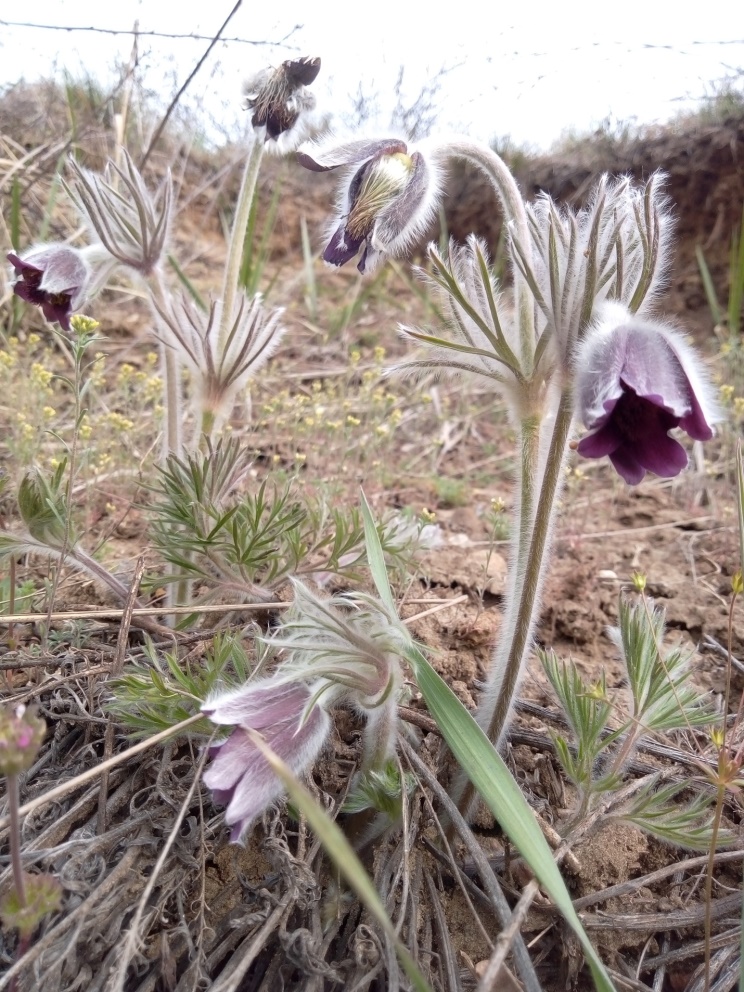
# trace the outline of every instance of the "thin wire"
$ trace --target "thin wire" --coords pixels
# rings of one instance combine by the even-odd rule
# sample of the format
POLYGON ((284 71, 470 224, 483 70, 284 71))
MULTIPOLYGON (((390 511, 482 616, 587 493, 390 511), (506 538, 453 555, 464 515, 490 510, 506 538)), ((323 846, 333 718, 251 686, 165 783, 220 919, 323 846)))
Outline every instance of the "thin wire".
MULTIPOLYGON (((181 40, 213 40, 213 36, 191 33, 169 33, 150 30, 146 31, 129 29, 110 29, 92 26, 55 25, 11 21, 0 19, 0 25, 7 27, 12 27, 73 32, 89 32, 113 35, 130 35, 135 33, 140 37, 154 37, 181 40)), ((226 42, 272 47, 283 44, 303 25, 297 24, 285 36, 277 41, 259 41, 238 37, 226 37, 219 40, 226 42)))

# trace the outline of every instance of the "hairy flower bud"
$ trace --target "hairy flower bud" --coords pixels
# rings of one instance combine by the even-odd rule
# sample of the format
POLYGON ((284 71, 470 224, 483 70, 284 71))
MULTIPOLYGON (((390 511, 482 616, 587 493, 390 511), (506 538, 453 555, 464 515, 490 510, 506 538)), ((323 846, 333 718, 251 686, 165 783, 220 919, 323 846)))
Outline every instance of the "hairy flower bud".
POLYGON ((65 331, 70 331, 70 316, 83 304, 90 280, 90 269, 83 253, 77 249, 64 244, 46 244, 35 246, 19 255, 14 252, 7 253, 7 258, 15 270, 16 280, 13 286, 14 293, 28 303, 40 307, 46 320, 50 322, 58 322, 65 331))

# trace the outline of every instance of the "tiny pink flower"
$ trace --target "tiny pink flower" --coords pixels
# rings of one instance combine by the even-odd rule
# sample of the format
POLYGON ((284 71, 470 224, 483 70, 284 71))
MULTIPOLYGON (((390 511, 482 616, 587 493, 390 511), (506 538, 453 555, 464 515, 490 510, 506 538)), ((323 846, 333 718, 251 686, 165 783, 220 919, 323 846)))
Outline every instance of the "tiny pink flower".
POLYGON ((317 758, 329 734, 331 723, 328 713, 313 701, 314 688, 303 682, 288 682, 274 677, 251 682, 240 688, 206 701, 201 710, 214 724, 236 727, 228 737, 210 749, 212 763, 203 776, 204 782, 212 791, 215 802, 226 805, 225 821, 231 828, 231 842, 239 842, 262 813, 284 794, 284 787, 251 738, 249 731, 259 732, 269 747, 299 776, 308 772, 317 758))
POLYGON ((16 280, 13 287, 14 293, 26 302, 40 307, 46 320, 50 322, 58 322, 65 331, 70 331, 70 316, 83 304, 90 279, 89 267, 83 255, 79 250, 63 244, 50 244, 33 247, 20 255, 10 251, 6 257, 15 270, 16 280))
POLYGON ((663 325, 637 319, 619 304, 606 304, 598 325, 588 333, 578 353, 576 390, 579 414, 590 433, 578 443, 578 454, 591 458, 609 457, 616 470, 631 485, 638 484, 649 470, 662 477, 674 477, 688 465, 687 453, 681 444, 669 435, 670 430, 679 427, 695 440, 709 440, 713 434, 712 424, 720 417, 700 360, 678 333, 663 325))
POLYGON ((344 166, 350 167, 340 190, 336 217, 332 222, 332 233, 322 258, 331 265, 341 266, 362 252, 358 268, 361 273, 373 271, 385 257, 405 253, 426 231, 438 202, 439 182, 435 166, 419 151, 410 150, 405 141, 399 139, 361 140, 305 146, 298 152, 298 161, 307 169, 318 172, 328 171, 344 166))
POLYGON ((0 775, 14 775, 30 768, 36 758, 46 733, 46 722, 36 715, 34 709, 28 709, 22 704, 13 708, 7 707, 0 710, 0 775))

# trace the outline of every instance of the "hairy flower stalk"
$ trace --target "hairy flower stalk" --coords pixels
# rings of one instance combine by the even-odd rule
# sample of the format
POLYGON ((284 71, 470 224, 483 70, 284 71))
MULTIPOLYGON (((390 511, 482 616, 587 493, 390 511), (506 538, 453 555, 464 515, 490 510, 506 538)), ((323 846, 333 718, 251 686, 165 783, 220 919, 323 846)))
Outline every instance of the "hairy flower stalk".
POLYGON ((217 338, 221 307, 220 303, 212 303, 208 313, 196 308, 191 301, 183 296, 163 308, 156 304, 166 345, 176 351, 190 372, 195 393, 196 423, 196 436, 192 447, 197 448, 201 437, 213 438, 230 415, 237 398, 245 389, 249 380, 275 351, 285 330, 280 323, 283 309, 265 310, 260 293, 250 299, 242 294, 238 298, 227 338, 222 349, 218 347, 217 338))
POLYGON ((214 723, 237 728, 214 748, 214 761, 203 777, 217 802, 227 804, 226 818, 234 842, 243 839, 254 822, 283 792, 283 787, 253 741, 252 733, 260 733, 268 745, 298 774, 308 773, 331 733, 330 712, 337 707, 351 708, 365 718, 363 755, 359 775, 383 771, 395 753, 398 727, 397 698, 402 679, 398 658, 410 636, 398 619, 389 615, 378 602, 360 595, 322 600, 295 581, 295 602, 269 643, 273 651, 283 652, 284 659, 271 678, 259 679, 207 701, 201 709, 214 723))
POLYGON ((244 169, 229 242, 221 298, 222 306, 218 332, 218 349, 225 350, 239 289, 240 271, 251 207, 256 191, 256 185, 265 148, 283 149, 301 141, 305 134, 308 116, 315 106, 315 99, 307 88, 316 78, 320 70, 320 58, 303 57, 297 60, 287 60, 276 69, 265 69, 247 81, 245 87, 246 107, 252 114, 253 137, 244 169))

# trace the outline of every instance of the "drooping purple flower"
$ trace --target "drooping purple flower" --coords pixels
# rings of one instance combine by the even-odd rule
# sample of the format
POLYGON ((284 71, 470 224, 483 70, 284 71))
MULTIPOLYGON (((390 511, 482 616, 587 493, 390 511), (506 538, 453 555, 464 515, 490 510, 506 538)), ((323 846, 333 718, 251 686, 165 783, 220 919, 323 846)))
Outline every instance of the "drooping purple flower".
POLYGON ((290 132, 294 132, 295 148, 308 132, 303 133, 303 122, 315 106, 315 96, 306 88, 316 80, 322 61, 317 57, 303 57, 298 59, 284 61, 277 69, 264 69, 247 81, 244 88, 247 109, 252 112, 251 123, 254 129, 265 128, 265 141, 274 142, 290 132))
POLYGON ((577 357, 577 399, 580 417, 591 432, 580 441, 577 447, 579 454, 591 458, 609 457, 616 470, 631 485, 638 484, 649 470, 662 477, 675 477, 687 464, 687 454, 682 445, 668 434, 671 429, 681 427, 694 440, 709 440, 713 434, 712 425, 718 418, 717 408, 699 358, 678 333, 663 325, 639 320, 618 304, 606 304, 597 326, 588 333, 577 357))
POLYGON ((249 730, 259 732, 269 747, 298 775, 306 773, 317 758, 328 736, 331 723, 327 710, 313 703, 314 687, 302 682, 290 682, 274 677, 252 682, 238 689, 206 701, 201 710, 215 724, 236 726, 228 737, 210 749, 212 763, 202 777, 216 802, 227 805, 225 820, 231 828, 231 841, 239 842, 256 819, 285 792, 282 784, 252 740, 249 730))
POLYGON ((65 331, 70 331, 70 316, 82 305, 90 279, 90 269, 82 253, 75 248, 62 244, 51 244, 32 247, 21 255, 10 251, 6 257, 15 270, 16 280, 13 287, 14 293, 26 302, 40 307, 46 320, 50 322, 58 322, 65 331))
POLYGON ((311 171, 322 172, 350 165, 341 187, 331 237, 323 255, 324 261, 340 267, 362 252, 358 268, 361 273, 373 271, 385 257, 403 253, 425 233, 437 204, 439 191, 438 173, 432 162, 419 151, 411 150, 405 141, 399 139, 363 140, 305 146, 298 154, 299 163, 311 171))

